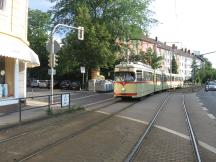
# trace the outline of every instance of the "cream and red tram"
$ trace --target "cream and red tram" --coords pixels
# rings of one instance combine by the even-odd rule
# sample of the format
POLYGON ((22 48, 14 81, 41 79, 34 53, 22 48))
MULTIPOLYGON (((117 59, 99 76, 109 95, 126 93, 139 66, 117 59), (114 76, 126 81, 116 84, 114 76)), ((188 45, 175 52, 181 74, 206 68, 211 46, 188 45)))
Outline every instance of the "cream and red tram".
POLYGON ((181 76, 177 74, 163 73, 159 70, 155 70, 155 74, 154 75, 154 70, 148 65, 144 64, 140 62, 134 63, 129 63, 121 62, 121 63, 115 66, 115 70, 114 71, 115 75, 114 90, 114 96, 119 97, 126 97, 139 98, 157 91, 161 91, 167 89, 181 87, 183 83, 182 77, 181 76))

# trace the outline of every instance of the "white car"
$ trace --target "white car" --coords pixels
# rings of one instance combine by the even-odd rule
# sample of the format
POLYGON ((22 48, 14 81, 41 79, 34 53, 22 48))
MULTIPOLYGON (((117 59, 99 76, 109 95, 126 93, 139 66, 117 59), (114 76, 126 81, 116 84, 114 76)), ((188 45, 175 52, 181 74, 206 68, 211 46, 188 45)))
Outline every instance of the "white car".
POLYGON ((48 81, 46 80, 40 80, 39 83, 38 87, 41 88, 47 88, 48 86, 48 81))
POLYGON ((205 86, 205 91, 216 91, 216 82, 212 81, 208 82, 205 86))
POLYGON ((31 87, 38 87, 39 85, 39 80, 33 80, 31 83, 31 87))

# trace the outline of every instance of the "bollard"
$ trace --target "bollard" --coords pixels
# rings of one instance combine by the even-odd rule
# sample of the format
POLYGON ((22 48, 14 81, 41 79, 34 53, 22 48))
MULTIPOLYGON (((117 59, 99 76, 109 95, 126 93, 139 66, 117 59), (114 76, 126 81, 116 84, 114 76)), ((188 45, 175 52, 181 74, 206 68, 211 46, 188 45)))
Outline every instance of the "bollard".
POLYGON ((51 103, 50 105, 51 101, 51 96, 49 94, 48 99, 48 107, 49 111, 51 108, 51 103))
POLYGON ((70 108, 70 92, 69 94, 69 110, 70 108))
POLYGON ((23 122, 22 121, 21 116, 21 111, 22 103, 22 99, 20 97, 19 102, 19 123, 23 122))

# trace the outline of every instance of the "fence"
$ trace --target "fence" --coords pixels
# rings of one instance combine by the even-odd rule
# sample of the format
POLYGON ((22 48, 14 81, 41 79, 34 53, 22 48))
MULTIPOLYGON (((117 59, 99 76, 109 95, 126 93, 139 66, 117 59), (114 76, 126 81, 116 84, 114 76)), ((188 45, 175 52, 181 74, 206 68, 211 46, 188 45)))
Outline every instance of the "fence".
MULTIPOLYGON (((51 95, 35 96, 23 98, 17 98, 5 99, 6 102, 7 101, 18 101, 18 104, 16 108, 11 111, 5 112, 0 115, 1 125, 6 125, 11 124, 20 123, 24 120, 30 120, 41 117, 49 115, 49 112, 51 112, 54 110, 56 110, 64 108, 70 108, 71 104, 70 93, 63 93, 59 94, 54 94, 52 97, 51 95), (52 99, 53 96, 53 101, 52 99)), ((0 100, 3 101, 5 101, 4 100, 0 100)))

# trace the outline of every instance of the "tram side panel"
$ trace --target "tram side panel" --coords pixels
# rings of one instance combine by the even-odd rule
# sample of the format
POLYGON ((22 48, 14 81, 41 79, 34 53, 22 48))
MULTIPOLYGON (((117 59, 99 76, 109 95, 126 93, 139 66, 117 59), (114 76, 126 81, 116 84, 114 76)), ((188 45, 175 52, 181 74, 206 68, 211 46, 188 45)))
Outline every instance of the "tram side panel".
POLYGON ((137 97, 137 86, 138 85, 134 84, 134 82, 115 82, 114 85, 114 96, 119 97, 137 97))

